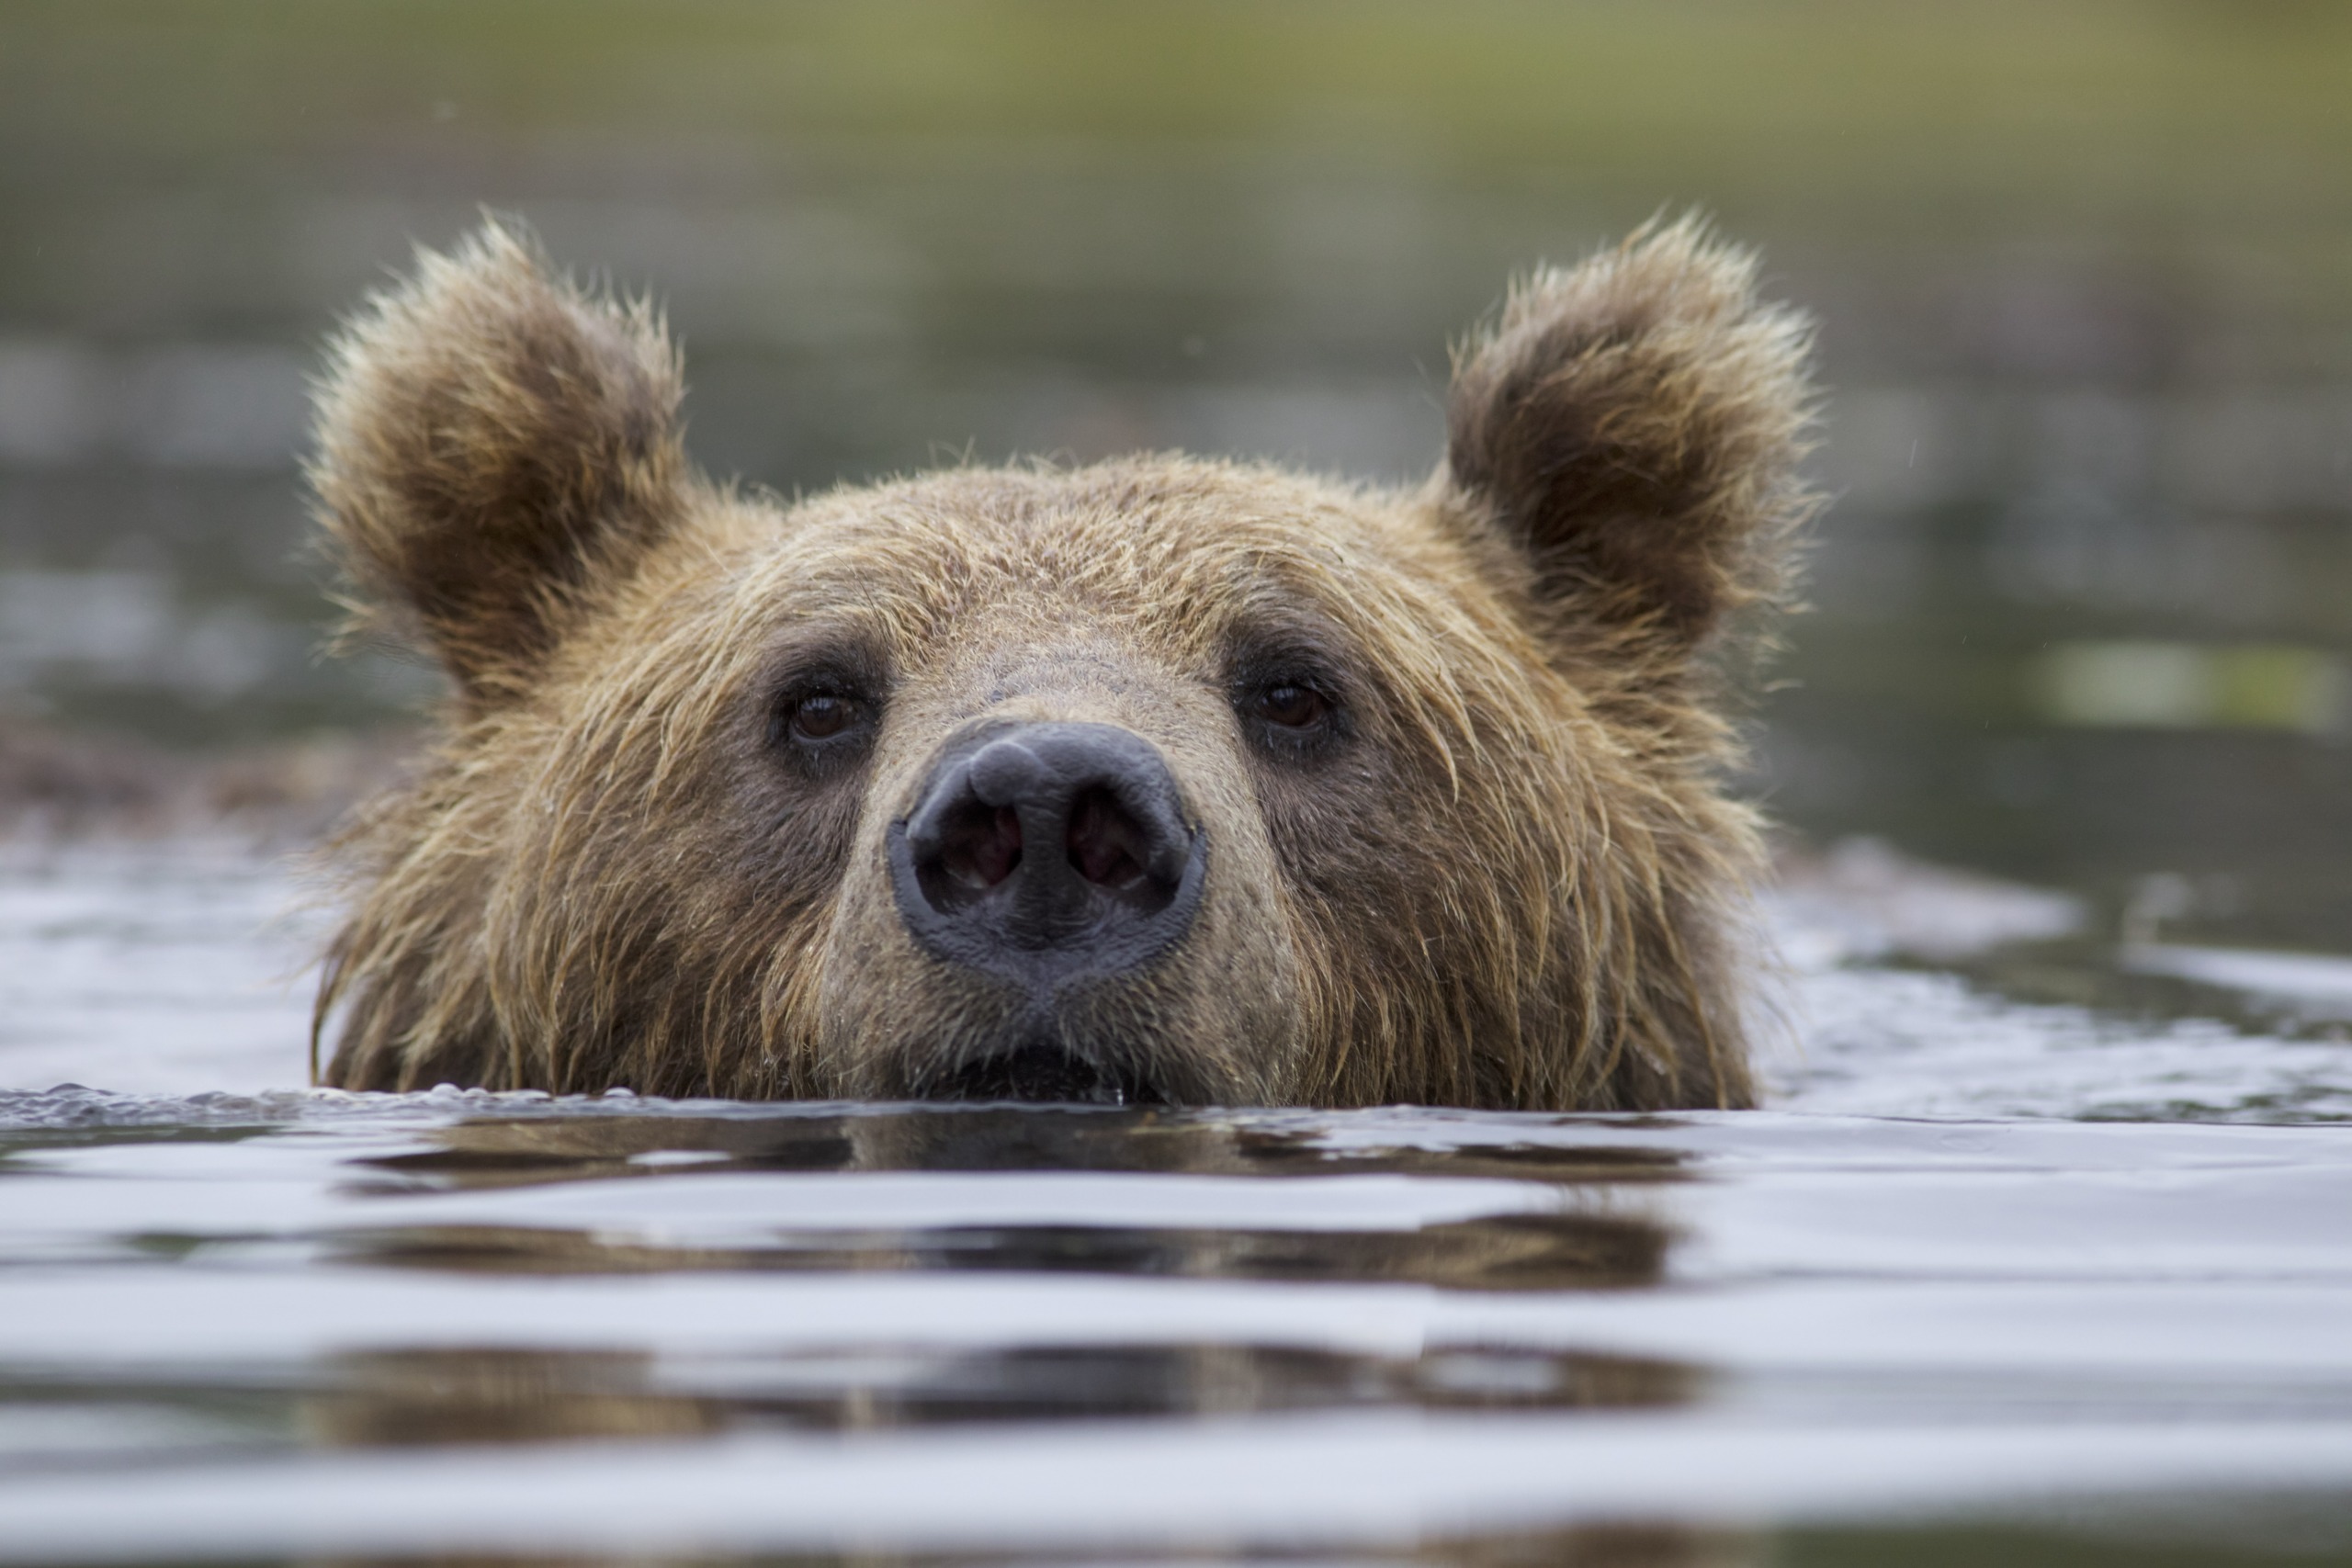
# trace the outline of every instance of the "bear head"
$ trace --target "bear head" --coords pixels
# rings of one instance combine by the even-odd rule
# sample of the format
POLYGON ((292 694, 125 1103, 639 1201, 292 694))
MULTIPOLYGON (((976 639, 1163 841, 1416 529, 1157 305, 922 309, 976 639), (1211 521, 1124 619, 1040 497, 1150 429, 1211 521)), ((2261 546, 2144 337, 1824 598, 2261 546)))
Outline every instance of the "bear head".
POLYGON ((1617 1108, 1747 1103, 1743 926, 1756 824, 1724 791, 1736 738, 1723 710, 1739 631, 1785 595, 1790 541, 1815 504, 1794 472, 1807 418, 1804 322, 1754 296, 1752 260, 1684 221, 1524 283, 1455 363, 1445 454, 1429 482, 1400 491, 1248 464, 1148 455, 1083 467, 960 468, 790 502, 707 482, 682 450, 680 363, 657 316, 566 282, 515 230, 493 223, 370 305, 337 341, 321 393, 314 490, 358 613, 428 649, 451 681, 441 739, 417 775, 364 810, 343 840, 356 908, 332 946, 317 1017, 338 1039, 324 1081, 356 1089, 461 1085, 697 1095, 1617 1108))

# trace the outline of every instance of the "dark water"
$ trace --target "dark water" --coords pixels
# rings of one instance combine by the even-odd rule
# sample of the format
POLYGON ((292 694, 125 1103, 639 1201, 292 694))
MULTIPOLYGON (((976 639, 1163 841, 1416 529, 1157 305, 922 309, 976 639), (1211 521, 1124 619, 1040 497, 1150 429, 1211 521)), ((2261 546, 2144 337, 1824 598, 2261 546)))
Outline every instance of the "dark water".
POLYGON ((1436 459, 1447 345, 1534 261, 1572 259, 1661 210, 1699 204, 1765 254, 1770 288, 1818 316, 1826 414, 1817 473, 1834 495, 1754 784, 1781 816, 1825 841, 1855 832, 2092 897, 2107 923, 2161 875, 2176 928, 2220 941, 2352 951, 2352 13, 2294 3, 2018 4, 1950 13, 1813 0, 1668 6, 1095 7, 1032 4, 437 6, 22 4, 0 13, 0 687, 15 710, 204 746, 399 716, 431 682, 394 661, 313 658, 324 617, 293 467, 320 334, 420 243, 448 243, 487 202, 520 213, 570 265, 665 299, 690 354, 692 445, 712 470, 795 491, 945 460, 1179 446, 1407 479, 1436 459))

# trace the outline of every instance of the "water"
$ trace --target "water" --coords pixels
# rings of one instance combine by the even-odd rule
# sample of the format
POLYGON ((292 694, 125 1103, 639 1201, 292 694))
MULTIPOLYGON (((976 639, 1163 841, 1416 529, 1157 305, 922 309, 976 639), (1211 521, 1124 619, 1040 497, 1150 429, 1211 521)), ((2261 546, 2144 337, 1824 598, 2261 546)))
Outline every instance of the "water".
POLYGON ((300 888, 271 861, 225 843, 19 849, 0 869, 0 1560, 130 1562, 481 1557, 1176 1561, 2231 1562, 2352 1552, 2352 1053, 2330 1030, 2352 992, 2352 962, 2093 940, 2074 900, 1926 871, 1865 844, 1795 867, 1772 912, 1790 970, 1771 1109, 1750 1113, 1575 1117, 1420 1110, 1184 1111, 661 1102, 448 1090, 403 1098, 303 1090, 304 954, 318 919, 280 914, 300 888), (2189 986, 2209 1014, 2020 999, 2025 956, 2108 984, 2189 986))
POLYGON ((1183 446, 1378 479, 1418 480, 1442 451, 1446 352, 1520 269, 1583 255, 1657 212, 1696 204, 1763 253, 1769 290, 1818 317, 1826 419, 1815 475, 1834 497, 1768 722, 1756 793, 1816 839, 1877 832, 1925 854, 2085 893, 2113 913, 2148 875, 2185 877, 2194 935, 2245 945, 2352 950, 2352 8, 2324 5, 2040 0, 1999 14, 1818 0, 1712 0, 1704 6, 1192 6, 1148 11, 969 0, 808 8, 710 0, 387 11, 221 0, 200 17, 18 0, 0 14, 0 807, 17 717, 208 748, 401 715, 431 682, 388 659, 318 660, 325 607, 297 468, 321 337, 421 243, 447 245, 490 204, 533 222, 565 265, 663 299, 688 354, 690 447, 710 471, 795 493, 938 463, 1183 446))

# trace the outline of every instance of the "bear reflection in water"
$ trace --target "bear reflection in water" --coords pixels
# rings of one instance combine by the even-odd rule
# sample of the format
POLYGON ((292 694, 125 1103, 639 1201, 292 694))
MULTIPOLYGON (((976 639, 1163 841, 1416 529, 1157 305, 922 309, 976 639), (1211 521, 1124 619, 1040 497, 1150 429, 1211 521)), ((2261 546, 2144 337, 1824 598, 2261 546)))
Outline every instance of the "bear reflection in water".
MULTIPOLYGON (((792 1231, 781 1192, 778 1227, 728 1245, 668 1245, 588 1230, 461 1225, 350 1231, 329 1240, 345 1263, 374 1267, 531 1274, 609 1275, 718 1270, 879 1272, 981 1270, 1414 1283, 1479 1291, 1638 1289, 1661 1280, 1668 1236, 1645 1212, 1642 1190, 1682 1177, 1670 1151, 1604 1147, 1329 1150, 1275 1130, 1142 1111, 976 1109, 746 1118, 533 1117, 465 1122, 435 1134, 440 1148, 371 1160, 368 1186, 388 1195, 613 1179, 691 1183, 717 1171, 1149 1171, 1270 1177, 1436 1171, 1559 1183, 1557 1206, 1399 1231, 1147 1229, 1074 1224, 997 1224, 879 1231, 792 1231)), ((1442 1350, 1414 1356, 1288 1346, 1202 1343, 907 1349, 888 1345, 775 1357, 697 1390, 690 1373, 641 1355, 495 1348, 382 1352, 338 1360, 311 1415, 320 1437, 356 1443, 468 1441, 729 1430, 748 1425, 810 1429, 1398 1405, 1431 1408, 1632 1408, 1681 1404, 1698 1395, 1701 1374, 1675 1363, 1584 1353, 1442 1350)))
POLYGON ((749 1098, 1016 1099, 1140 1104, 1439 1104, 1561 1109, 1747 1104, 1745 894, 1758 860, 1754 819, 1722 786, 1736 752, 1724 701, 1787 586, 1788 546, 1815 504, 1794 474, 1806 418, 1804 323, 1754 296, 1752 260, 1683 222, 1526 283, 1455 367, 1443 457, 1427 484, 1390 491, 1219 460, 1147 456, 1080 468, 959 468, 786 502, 707 482, 683 454, 681 366, 651 312, 583 294, 496 224, 371 305, 338 343, 322 396, 315 487, 364 625, 412 637, 451 678, 444 736, 424 767, 345 834, 356 908, 333 945, 319 1017, 338 1036, 325 1080, 350 1089, 470 1085, 749 1098))

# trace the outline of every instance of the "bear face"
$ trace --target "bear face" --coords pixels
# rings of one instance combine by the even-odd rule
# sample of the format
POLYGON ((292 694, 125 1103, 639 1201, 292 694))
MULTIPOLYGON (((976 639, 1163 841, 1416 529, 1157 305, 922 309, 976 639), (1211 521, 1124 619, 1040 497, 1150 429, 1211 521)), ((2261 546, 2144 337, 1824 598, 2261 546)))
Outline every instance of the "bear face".
POLYGON ((369 308, 337 344, 321 400, 316 493, 362 612, 422 641, 452 677, 444 737, 416 779, 368 808, 344 839, 356 908, 332 947, 317 1017, 341 1033, 324 1081, 355 1089, 462 1084, 748 1097, 967 1097, 1220 1103, 1423 1103, 1564 1109, 1747 1104, 1741 932, 1756 826, 1721 789, 1734 739, 1720 709, 1732 633, 1782 597, 1789 542, 1815 503, 1793 474, 1806 417, 1804 322, 1753 298, 1751 262, 1684 222, 1524 285, 1456 367, 1445 459, 1417 490, 1355 487, 1257 466, 1160 455, 1075 468, 958 468, 787 503, 707 484, 682 453, 678 361, 652 314, 582 294, 495 223, 369 308))

